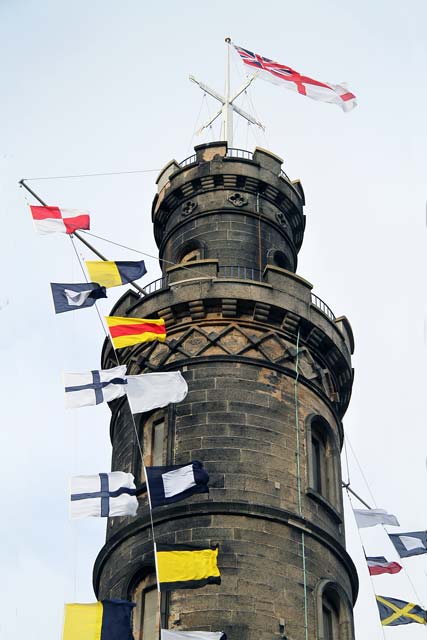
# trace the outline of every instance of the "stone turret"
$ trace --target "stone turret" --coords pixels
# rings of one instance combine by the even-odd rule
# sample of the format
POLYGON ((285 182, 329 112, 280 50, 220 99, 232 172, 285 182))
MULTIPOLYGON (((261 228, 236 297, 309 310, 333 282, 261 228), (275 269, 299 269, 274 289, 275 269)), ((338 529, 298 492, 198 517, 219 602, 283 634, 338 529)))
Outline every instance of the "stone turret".
MULTIPOLYGON (((190 391, 182 403, 137 416, 136 424, 147 465, 179 464, 201 459, 211 477, 210 492, 153 511, 156 541, 161 543, 218 544, 222 584, 195 590, 176 590, 161 599, 161 627, 179 630, 225 630, 230 640, 321 640, 354 639, 352 611, 358 588, 357 572, 345 549, 340 460, 343 437, 342 419, 350 399, 353 377, 351 362, 353 335, 347 318, 336 318, 328 306, 312 293, 312 285, 295 273, 305 225, 303 189, 299 181, 291 181, 282 170, 282 159, 259 147, 253 152, 228 149, 224 141, 195 147, 196 154, 180 164, 173 160, 160 172, 152 214, 163 274, 142 299, 129 290, 111 311, 113 315, 165 319, 168 336, 165 343, 152 342, 120 351, 130 374, 181 369, 190 391)), ((106 544, 95 561, 94 584, 97 597, 134 599, 137 603, 134 619, 135 639, 154 640, 160 620, 156 619, 153 549, 147 500, 142 494, 137 518, 109 521, 106 544)), ((144 479, 133 424, 125 400, 112 402, 111 438, 113 447, 112 469, 132 472, 141 483, 144 479)), ((107 342, 102 355, 103 369, 117 364, 107 342)))

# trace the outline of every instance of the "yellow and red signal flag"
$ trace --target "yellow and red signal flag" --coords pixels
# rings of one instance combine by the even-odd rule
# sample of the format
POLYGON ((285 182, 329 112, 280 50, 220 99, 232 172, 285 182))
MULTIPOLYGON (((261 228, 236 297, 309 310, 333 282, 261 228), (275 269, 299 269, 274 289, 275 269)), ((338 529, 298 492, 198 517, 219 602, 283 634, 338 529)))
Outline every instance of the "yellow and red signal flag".
POLYGON ((166 336, 166 331, 165 324, 163 319, 146 319, 125 317, 107 316, 106 320, 110 333, 112 342, 115 349, 123 348, 150 341, 157 340, 164 343, 166 336))

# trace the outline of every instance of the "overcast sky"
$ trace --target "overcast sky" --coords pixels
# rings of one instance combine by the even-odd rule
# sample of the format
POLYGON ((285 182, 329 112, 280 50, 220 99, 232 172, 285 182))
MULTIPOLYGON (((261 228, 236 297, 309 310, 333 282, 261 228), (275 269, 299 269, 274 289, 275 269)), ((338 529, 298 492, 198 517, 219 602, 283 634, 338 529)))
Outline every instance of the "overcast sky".
MULTIPOLYGON (((60 640, 64 602, 94 600, 91 582, 93 562, 104 541, 105 521, 98 519, 69 523, 67 509, 68 478, 72 475, 110 469, 109 412, 107 405, 68 412, 63 408, 61 371, 87 371, 99 367, 103 333, 94 309, 54 316, 49 282, 82 282, 82 273, 68 237, 60 235, 38 236, 34 231, 19 178, 141 170, 154 172, 88 178, 37 180, 28 183, 50 204, 90 210, 93 233, 156 256, 150 215, 157 171, 172 158, 180 160, 191 154, 193 145, 219 138, 217 126, 198 138, 192 134, 218 105, 187 80, 189 72, 221 91, 224 85, 225 37, 320 80, 334 82, 347 81, 360 102, 356 110, 344 115, 337 106, 318 103, 259 80, 238 103, 266 124, 265 136, 243 122, 236 123, 235 147, 265 146, 285 159, 284 169, 291 178, 300 178, 306 194, 307 228, 297 270, 336 314, 349 317, 356 341, 354 394, 345 418, 351 485, 367 502, 397 514, 403 531, 426 529, 426 209, 426 6, 424 2, 307 0, 296 2, 224 0, 150 3, 133 1, 0 0, 1 71, 0 142, 3 283, 0 291, 2 420, 0 458, 2 528, 0 551, 3 589, 0 638, 60 640)), ((348 549, 358 567, 361 589, 355 612, 356 638, 384 638, 352 514, 347 514, 348 549)), ((402 561, 408 573, 375 578, 375 592, 427 605, 427 555, 402 561)), ((396 559, 383 528, 362 532, 367 553, 396 559)), ((415 625, 384 630, 387 638, 425 638, 425 628, 415 625)), ((97 241, 98 248, 112 259, 138 259, 136 254, 97 241)), ((146 284, 160 275, 155 258, 146 258, 146 284)), ((123 288, 119 288, 98 305, 105 315, 123 288)), ((232 63, 234 89, 243 81, 243 69, 232 63)), ((81 257, 93 257, 80 245, 81 257)))

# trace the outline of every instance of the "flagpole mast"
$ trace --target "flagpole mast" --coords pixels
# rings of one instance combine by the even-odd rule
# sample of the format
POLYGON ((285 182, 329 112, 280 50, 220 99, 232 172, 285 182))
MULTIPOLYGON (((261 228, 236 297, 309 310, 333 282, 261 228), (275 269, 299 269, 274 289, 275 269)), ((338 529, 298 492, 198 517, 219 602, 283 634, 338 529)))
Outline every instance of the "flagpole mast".
POLYGON ((230 101, 230 48, 231 38, 227 37, 225 40, 227 46, 226 67, 225 94, 225 102, 223 106, 223 132, 224 138, 227 142, 229 147, 232 147, 233 143, 233 108, 230 101))
MULTIPOLYGON (((87 241, 75 230, 72 235, 74 235, 78 239, 85 245, 96 255, 102 260, 108 262, 109 260, 96 249, 87 241)), ((20 179, 19 184, 23 187, 43 206, 48 206, 46 202, 45 202, 25 183, 25 179, 20 179)), ((128 283, 132 286, 138 291, 146 296, 145 290, 138 285, 132 282, 133 283, 128 283)))

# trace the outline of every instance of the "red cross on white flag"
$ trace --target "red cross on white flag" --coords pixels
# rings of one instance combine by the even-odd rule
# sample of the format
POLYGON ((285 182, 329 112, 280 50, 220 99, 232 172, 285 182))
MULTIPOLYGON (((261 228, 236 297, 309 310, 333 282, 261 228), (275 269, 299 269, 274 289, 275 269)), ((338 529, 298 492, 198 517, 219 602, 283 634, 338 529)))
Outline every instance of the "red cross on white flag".
POLYGON ((337 104, 346 112, 351 111, 357 104, 355 95, 349 91, 344 83, 337 85, 318 81, 299 73, 290 67, 276 62, 238 46, 234 44, 234 47, 246 67, 249 67, 252 73, 257 75, 261 78, 282 86, 286 88, 307 96, 315 100, 320 101, 337 104))

